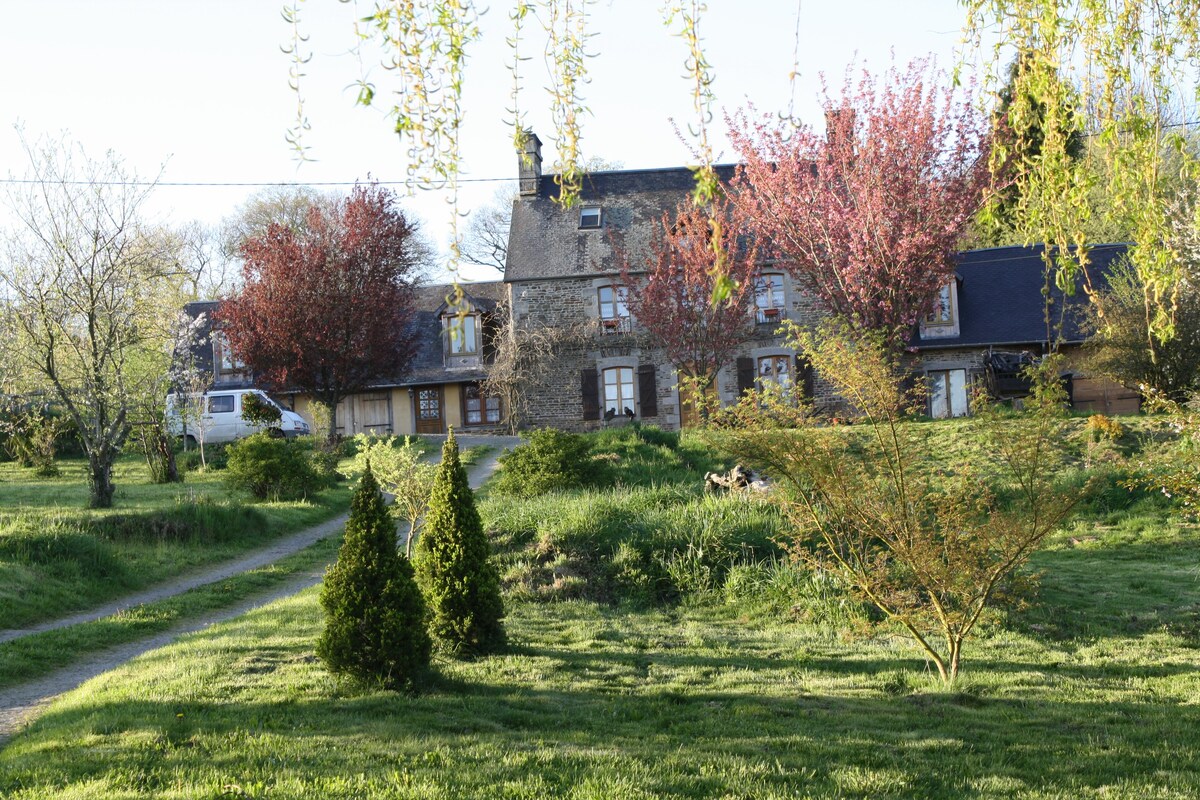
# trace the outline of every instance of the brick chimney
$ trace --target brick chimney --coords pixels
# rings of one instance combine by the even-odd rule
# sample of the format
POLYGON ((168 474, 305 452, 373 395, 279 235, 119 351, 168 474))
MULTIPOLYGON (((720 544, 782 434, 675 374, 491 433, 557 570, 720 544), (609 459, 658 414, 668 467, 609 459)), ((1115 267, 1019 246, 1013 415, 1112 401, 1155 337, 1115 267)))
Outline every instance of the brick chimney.
POLYGON ((534 195, 538 193, 542 169, 541 143, 539 138, 530 130, 526 130, 523 134, 521 146, 518 152, 519 192, 522 196, 534 195))

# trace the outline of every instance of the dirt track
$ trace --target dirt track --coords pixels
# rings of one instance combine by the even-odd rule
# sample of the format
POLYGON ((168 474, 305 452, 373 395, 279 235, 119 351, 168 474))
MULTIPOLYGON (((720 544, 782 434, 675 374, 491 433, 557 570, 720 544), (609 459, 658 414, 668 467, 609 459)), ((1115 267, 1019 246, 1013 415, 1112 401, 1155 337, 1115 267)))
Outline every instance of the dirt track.
MULTIPOLYGON (((184 635, 237 616, 320 583, 326 567, 322 566, 310 573, 298 575, 283 585, 229 608, 187 621, 163 633, 88 656, 76 663, 40 678, 0 692, 0 745, 56 696, 143 653, 167 644, 184 635)), ((26 629, 0 633, 0 642, 101 618, 138 605, 159 600, 272 563, 326 537, 340 532, 346 520, 344 515, 294 535, 234 561, 184 577, 93 610, 26 629)), ((486 444, 498 449, 467 470, 470 484, 476 490, 495 470, 501 448, 511 447, 520 441, 515 437, 459 436, 462 448, 486 444)))

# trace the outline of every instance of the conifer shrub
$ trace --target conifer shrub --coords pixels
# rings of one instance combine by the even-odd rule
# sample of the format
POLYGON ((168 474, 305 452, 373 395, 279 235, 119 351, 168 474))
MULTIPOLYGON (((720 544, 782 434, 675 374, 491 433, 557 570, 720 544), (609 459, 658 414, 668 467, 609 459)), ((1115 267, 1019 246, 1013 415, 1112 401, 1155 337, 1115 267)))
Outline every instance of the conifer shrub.
POLYGON ((413 692, 430 661, 431 642, 425 627, 426 606, 415 582, 412 565, 397 550, 395 522, 388 509, 369 465, 352 499, 350 515, 337 560, 326 573, 320 599, 327 620, 315 652, 331 672, 379 683, 388 688, 413 692))
POLYGON ((430 610, 429 630, 438 648, 455 655, 470 657, 500 650, 506 642, 502 621, 504 613, 497 568, 489 559, 490 549, 465 471, 460 461, 457 443, 452 430, 443 448, 442 458, 435 475, 422 535, 417 541, 416 569, 418 581, 430 610))

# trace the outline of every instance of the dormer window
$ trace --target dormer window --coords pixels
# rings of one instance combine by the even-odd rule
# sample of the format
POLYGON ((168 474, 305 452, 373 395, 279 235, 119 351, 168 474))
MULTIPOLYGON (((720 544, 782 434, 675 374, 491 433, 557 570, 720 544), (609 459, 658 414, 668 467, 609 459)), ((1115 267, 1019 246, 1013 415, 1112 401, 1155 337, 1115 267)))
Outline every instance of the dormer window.
POLYGON ((785 305, 783 279, 783 275, 779 273, 761 274, 755 281, 755 310, 756 322, 760 324, 777 324, 785 318, 785 305))
POLYGON ((602 330, 607 333, 617 333, 629 331, 629 311, 627 301, 627 288, 623 286, 607 285, 598 288, 599 314, 602 330))
POLYGON ((236 357, 225 334, 217 330, 213 335, 214 362, 218 379, 226 378, 239 377, 245 373, 246 368, 244 363, 236 357))
POLYGON ((580 209, 579 224, 579 229, 599 229, 601 226, 602 216, 600 206, 585 206, 580 209))
POLYGON ((452 355, 476 355, 479 351, 478 345, 477 316, 473 315, 460 316, 456 315, 451 315, 446 317, 447 330, 450 341, 450 351, 452 355))
POLYGON ((924 323, 926 327, 934 327, 951 326, 955 324, 955 295, 953 281, 941 287, 935 300, 933 309, 925 318, 924 323))

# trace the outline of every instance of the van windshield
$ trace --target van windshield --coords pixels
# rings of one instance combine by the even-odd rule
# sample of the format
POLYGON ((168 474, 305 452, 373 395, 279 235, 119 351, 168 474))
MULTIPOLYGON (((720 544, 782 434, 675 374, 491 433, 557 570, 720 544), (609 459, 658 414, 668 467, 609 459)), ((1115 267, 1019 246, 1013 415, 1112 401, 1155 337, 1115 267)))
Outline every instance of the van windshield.
POLYGON ((261 392, 255 392, 256 395, 264 402, 277 409, 278 410, 283 411, 282 407, 267 395, 261 392))

